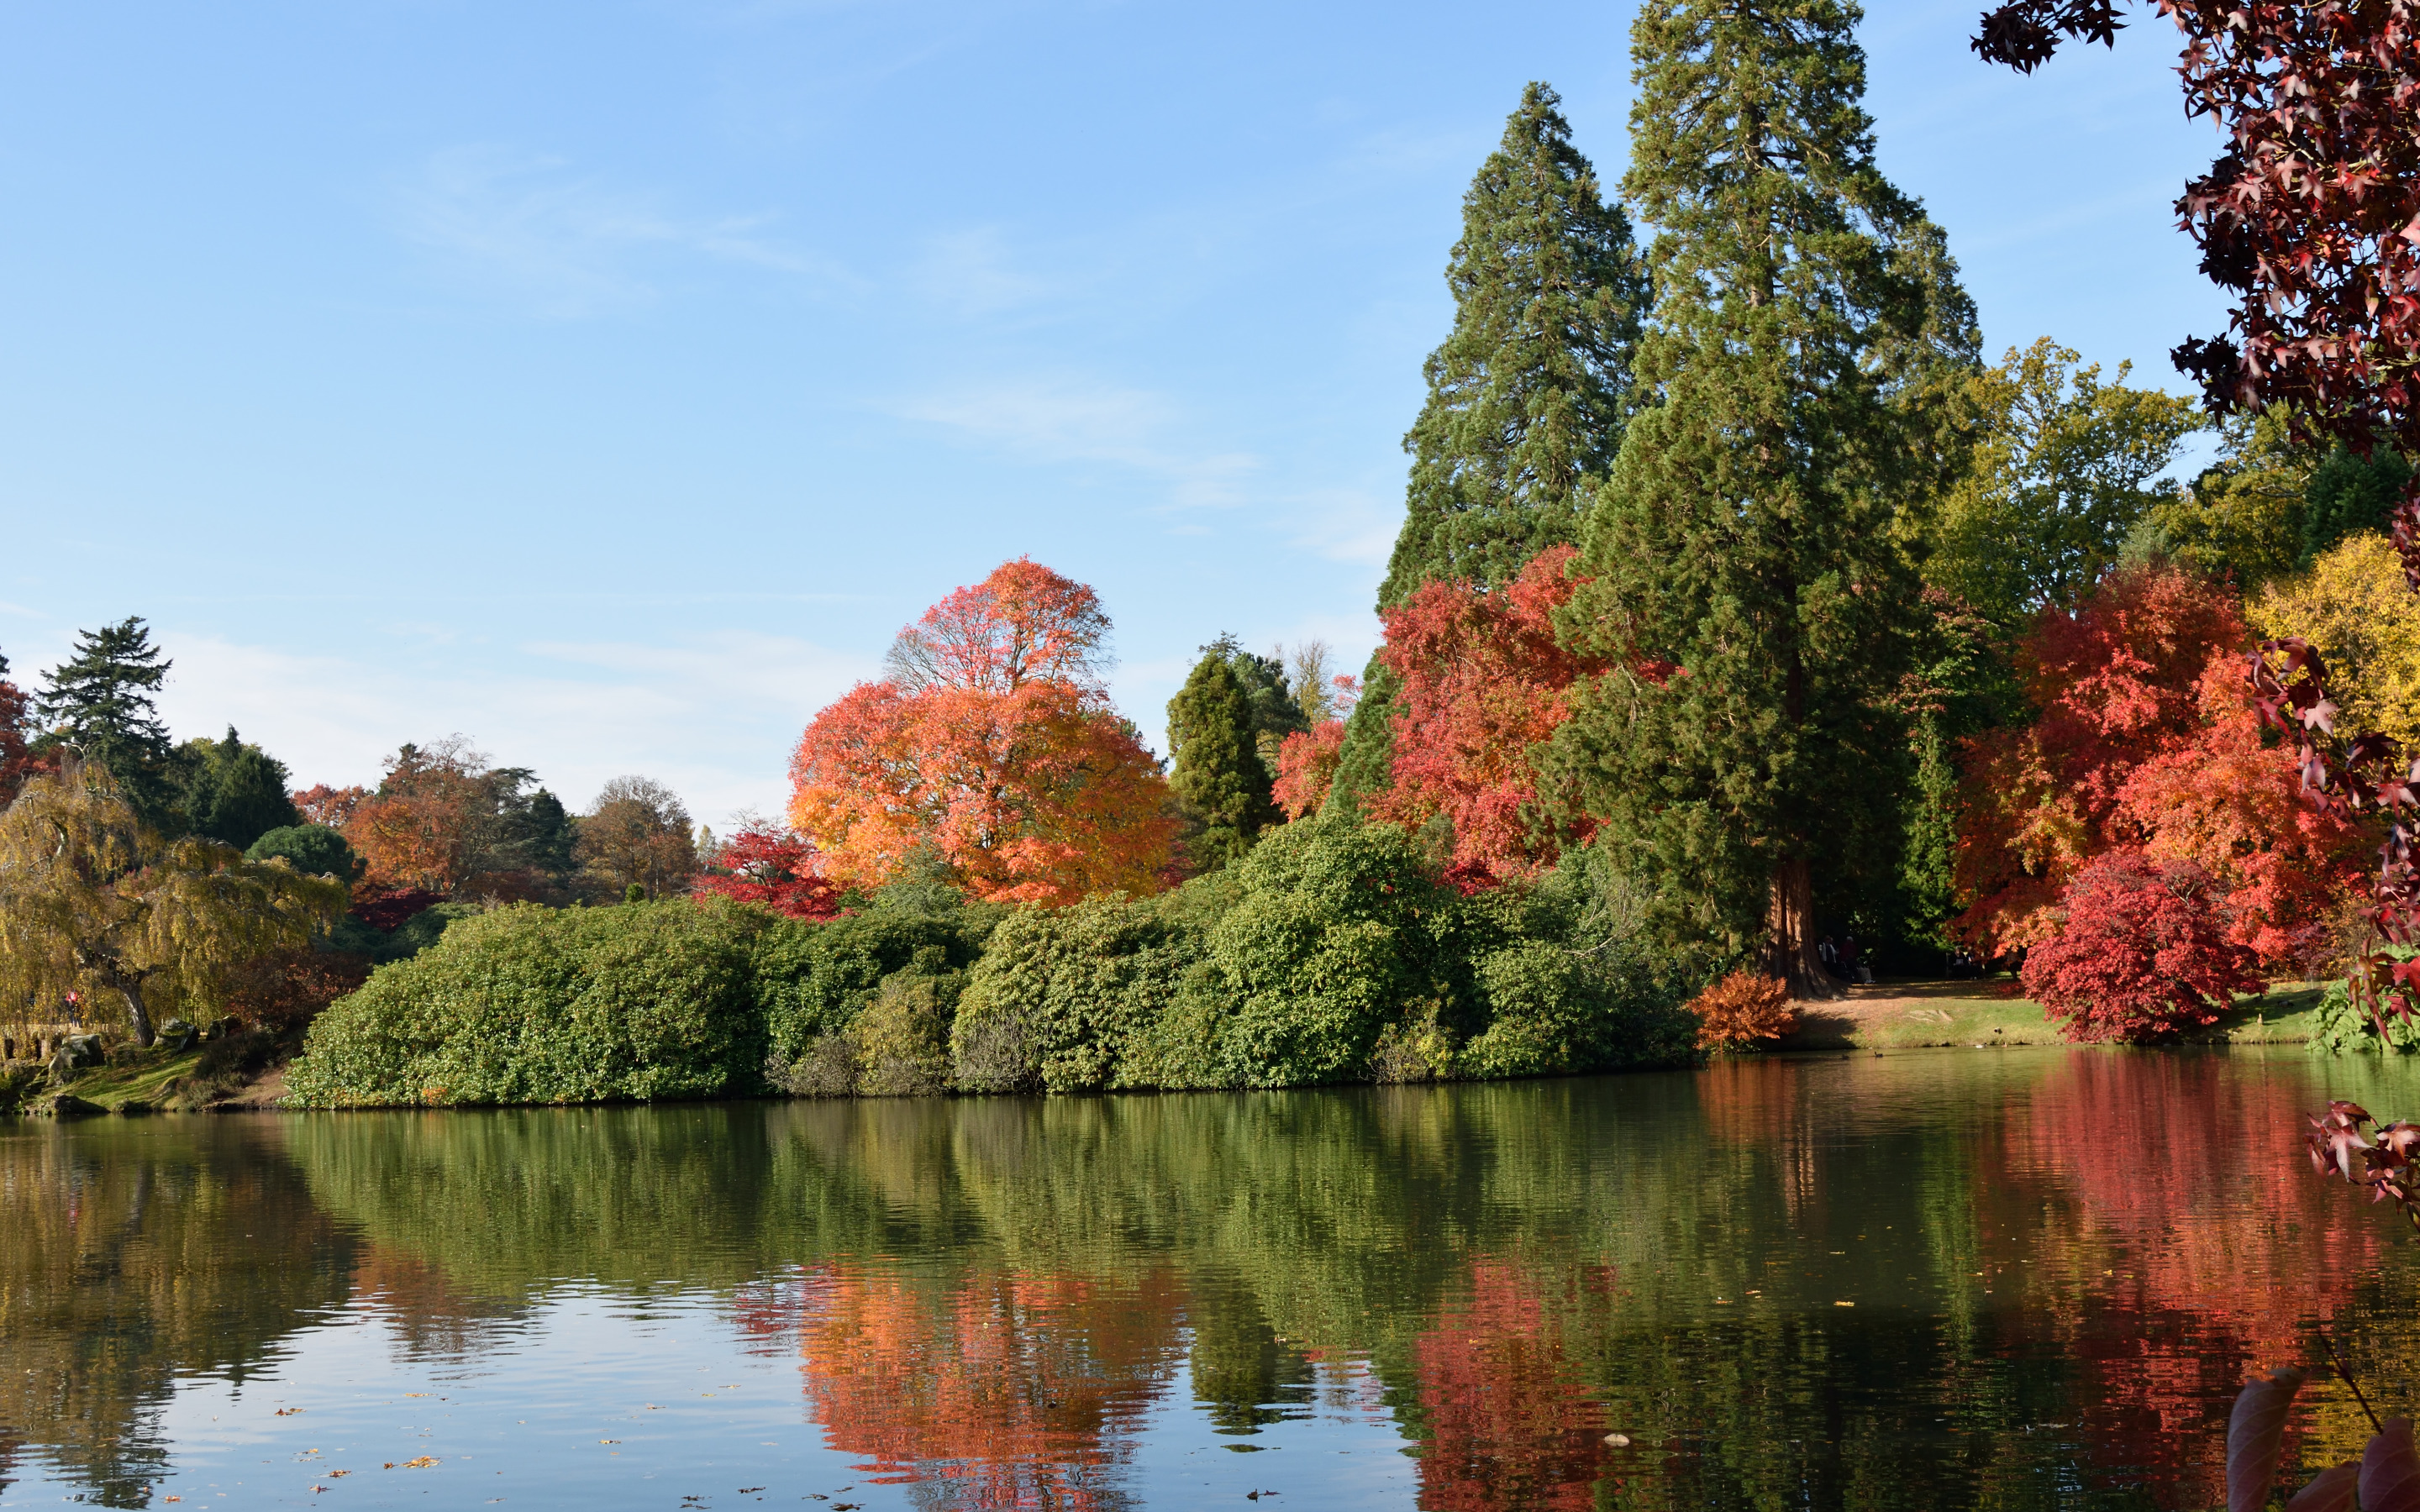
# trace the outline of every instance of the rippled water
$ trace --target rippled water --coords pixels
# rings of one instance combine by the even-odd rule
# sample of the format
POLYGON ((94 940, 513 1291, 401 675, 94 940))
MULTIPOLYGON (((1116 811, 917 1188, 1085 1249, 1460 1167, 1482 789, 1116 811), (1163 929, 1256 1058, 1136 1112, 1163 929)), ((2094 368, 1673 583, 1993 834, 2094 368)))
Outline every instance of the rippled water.
MULTIPOLYGON (((225 1117, 0 1126, 0 1505, 735 1507, 1198 1505, 1498 1507, 2194 1507, 2215 1502, 2225 1409, 2247 1367, 2302 1358, 2325 1325, 2380 1396, 2407 1409, 2420 1393, 2419 1254, 2397 1217, 2311 1175, 2296 1143, 2301 1115, 2333 1095, 2420 1114, 2420 1069, 2305 1058, 2302 1054, 1959 1051, 1723 1065, 1706 1072, 1464 1087, 1092 1099, 759 1103, 634 1109, 225 1117)), ((2312 1392, 2296 1449, 2315 1464, 2366 1436, 2347 1394, 2312 1392)))

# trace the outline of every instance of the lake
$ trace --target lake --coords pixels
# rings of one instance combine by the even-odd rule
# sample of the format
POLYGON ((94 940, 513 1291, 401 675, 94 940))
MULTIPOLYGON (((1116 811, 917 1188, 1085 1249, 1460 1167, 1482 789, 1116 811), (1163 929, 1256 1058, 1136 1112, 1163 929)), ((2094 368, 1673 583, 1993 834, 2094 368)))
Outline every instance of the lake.
MULTIPOLYGON (((2324 1327, 2374 1396, 2407 1411, 2420 1392, 2420 1251, 2399 1215, 2313 1176, 2298 1144, 2303 1116, 2340 1095, 2388 1117, 2420 1113, 2420 1066, 2259 1052, 2072 1050, 1940 1051, 1732 1061, 1700 1072, 1442 1087, 1056 1100, 976 1099, 0 1122, 0 1505, 637 1508, 1127 1506, 1723 1508, 2201 1507, 2218 1501, 2225 1412, 2248 1368, 2306 1358, 2324 1327)), ((2307 1392, 2289 1452, 2312 1466, 2356 1452, 2368 1430, 2341 1387, 2307 1392)))

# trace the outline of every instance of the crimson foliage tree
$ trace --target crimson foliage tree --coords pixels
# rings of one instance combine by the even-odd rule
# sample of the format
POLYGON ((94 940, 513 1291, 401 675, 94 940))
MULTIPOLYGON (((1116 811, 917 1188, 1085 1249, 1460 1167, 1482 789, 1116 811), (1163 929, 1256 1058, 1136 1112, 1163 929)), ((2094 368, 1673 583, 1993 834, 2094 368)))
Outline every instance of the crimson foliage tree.
POLYGON ((2253 951, 2229 940, 2221 901, 2208 873, 2190 862, 2159 863, 2136 851, 2115 851, 2097 857, 2080 871, 2062 900, 2065 917, 2055 935, 2029 951, 2021 972, 2024 987, 2053 1016, 2066 1018, 2064 1032, 2072 1040, 2146 1041, 2212 1023, 2235 995, 2261 991, 2253 951))
POLYGON ((791 918, 828 919, 837 916, 839 892, 832 883, 814 872, 814 846, 803 837, 783 828, 750 825, 725 842, 717 859, 717 869, 697 875, 691 882, 692 895, 713 894, 764 905, 791 918))
POLYGON ((1537 554, 1512 582, 1490 592, 1470 581, 1430 581, 1383 614, 1388 638, 1377 657, 1397 681, 1390 786, 1370 801, 1377 817, 1418 825, 1440 813, 1453 825, 1453 861, 1496 877, 1517 875, 1554 862, 1560 838, 1539 804, 1541 775, 1531 755, 1569 717, 1571 690, 1579 678, 1606 671, 1605 661, 1575 655, 1559 643, 1552 620, 1578 585, 1566 574, 1576 549, 1561 545, 1537 554))

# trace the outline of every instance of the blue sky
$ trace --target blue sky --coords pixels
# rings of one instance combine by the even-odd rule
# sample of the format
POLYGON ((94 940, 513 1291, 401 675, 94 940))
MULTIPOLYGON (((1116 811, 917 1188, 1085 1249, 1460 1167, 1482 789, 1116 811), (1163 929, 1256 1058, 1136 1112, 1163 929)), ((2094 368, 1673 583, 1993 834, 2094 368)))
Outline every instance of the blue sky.
MULTIPOLYGON (((1376 638, 1371 602, 1395 527, 1421 361, 1451 318, 1441 273, 1466 185, 1530 78, 1560 89, 1580 147, 1613 181, 1625 157, 1630 8, 1621 6, 724 3, 0 4, 0 648, 29 685, 82 627, 142 613, 178 662, 162 705, 179 737, 239 725, 309 781, 371 782, 396 744, 458 732, 583 805, 609 776, 640 771, 673 783, 705 822, 782 805, 787 750, 813 711, 874 669, 892 632, 941 594, 1021 553, 1095 584, 1116 623, 1121 704, 1153 733, 1196 647, 1227 630, 1256 645, 1324 637, 1357 667, 1376 638)), ((2044 333, 2175 390, 2164 351, 2222 318, 2167 207, 2215 140, 2180 107, 2174 34, 2146 12, 2112 53, 2078 53, 2024 80, 1971 60, 1975 3, 1878 5, 1864 28, 1883 167, 1946 225, 1994 350, 2044 333)))

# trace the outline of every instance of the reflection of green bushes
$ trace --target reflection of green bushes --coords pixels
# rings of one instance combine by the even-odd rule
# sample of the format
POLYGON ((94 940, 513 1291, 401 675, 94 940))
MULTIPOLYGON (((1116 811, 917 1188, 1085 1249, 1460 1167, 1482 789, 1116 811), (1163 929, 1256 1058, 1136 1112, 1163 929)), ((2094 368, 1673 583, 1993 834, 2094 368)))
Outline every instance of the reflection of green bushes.
POLYGON ((732 1095, 760 1090, 766 1038, 752 989, 751 948, 766 916, 756 910, 678 902, 605 909, 549 910, 520 904, 460 922, 414 958, 381 967, 361 990, 333 1006, 315 1023, 287 1079, 298 1103, 315 1106, 554 1103, 732 1095))

